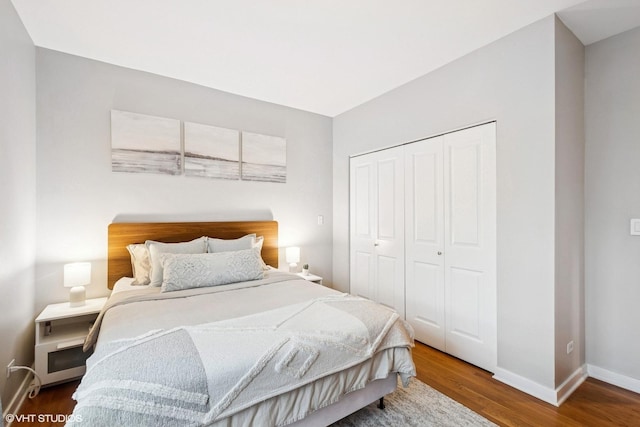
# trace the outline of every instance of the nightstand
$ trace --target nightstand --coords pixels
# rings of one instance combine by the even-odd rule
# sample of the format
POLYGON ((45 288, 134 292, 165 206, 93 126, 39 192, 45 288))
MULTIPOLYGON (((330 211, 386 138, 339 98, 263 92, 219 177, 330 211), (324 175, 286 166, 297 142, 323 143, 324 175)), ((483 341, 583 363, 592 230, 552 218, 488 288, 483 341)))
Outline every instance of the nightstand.
POLYGON ((70 307, 68 302, 48 305, 35 320, 36 326, 35 355, 35 369, 44 385, 71 380, 82 376, 86 369, 86 359, 91 355, 91 351, 83 352, 82 347, 90 329, 107 300, 107 297, 94 299, 87 299, 85 305, 78 307, 70 307))
POLYGON ((296 273, 298 276, 308 281, 322 285, 323 278, 319 276, 311 274, 304 275, 301 273, 296 273))

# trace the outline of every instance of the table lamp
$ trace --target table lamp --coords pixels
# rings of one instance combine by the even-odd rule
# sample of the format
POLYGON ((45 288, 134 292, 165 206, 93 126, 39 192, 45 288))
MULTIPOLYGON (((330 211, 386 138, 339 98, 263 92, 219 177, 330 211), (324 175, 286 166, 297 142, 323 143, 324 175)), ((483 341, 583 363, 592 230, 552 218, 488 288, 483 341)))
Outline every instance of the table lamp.
POLYGON ((71 288, 70 290, 69 307, 75 307, 85 305, 86 296, 84 286, 90 284, 91 278, 91 263, 87 262, 79 262, 75 263, 64 264, 64 286, 71 288))
POLYGON ((285 252, 286 256, 286 262, 289 263, 289 270, 294 272, 297 267, 297 264, 300 260, 300 248, 298 247, 287 247, 285 252))

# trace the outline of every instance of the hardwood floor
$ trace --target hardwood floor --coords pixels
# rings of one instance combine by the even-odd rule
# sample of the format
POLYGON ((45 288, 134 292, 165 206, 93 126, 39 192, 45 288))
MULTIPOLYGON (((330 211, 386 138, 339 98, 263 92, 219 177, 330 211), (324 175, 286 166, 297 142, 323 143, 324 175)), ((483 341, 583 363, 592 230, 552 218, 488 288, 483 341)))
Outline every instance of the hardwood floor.
POLYGON ((559 408, 541 401, 493 379, 490 373, 425 345, 417 343, 413 355, 417 371, 417 378, 439 391, 501 426, 630 426, 640 426, 640 395, 591 378, 587 379, 559 408))
MULTIPOLYGON (((417 370, 417 378, 497 424, 503 426, 592 426, 596 427, 611 426, 640 427, 640 395, 590 378, 578 388, 566 402, 558 408, 543 402, 493 379, 492 374, 417 342, 413 355, 417 370)), ((79 381, 69 383, 42 389, 41 393, 33 400, 26 399, 20 414, 70 414, 75 402, 70 398, 79 381)), ((15 427, 28 425, 47 426, 63 425, 63 423, 14 423, 15 427)))
POLYGON ((12 423, 12 427, 35 426, 43 427, 54 426, 62 426, 65 424, 64 419, 60 422, 51 421, 45 418, 41 420, 36 419, 41 416, 46 417, 50 415, 54 417, 60 414, 70 415, 76 403, 71 396, 81 381, 77 380, 50 387, 42 388, 39 394, 33 399, 26 398, 16 419, 20 421, 19 416, 32 417, 33 422, 24 417, 25 421, 17 422, 12 423))

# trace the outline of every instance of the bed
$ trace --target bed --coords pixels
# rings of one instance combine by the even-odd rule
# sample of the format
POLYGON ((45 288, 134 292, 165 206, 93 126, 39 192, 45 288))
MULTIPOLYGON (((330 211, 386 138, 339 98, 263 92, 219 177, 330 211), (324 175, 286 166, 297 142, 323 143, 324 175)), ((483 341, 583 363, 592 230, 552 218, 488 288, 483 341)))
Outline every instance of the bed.
POLYGON ((411 328, 392 310, 373 302, 336 291, 278 270, 278 226, 276 221, 244 222, 134 223, 111 223, 108 232, 108 286, 113 292, 89 334, 84 346, 95 350, 87 362, 87 371, 74 395, 77 405, 68 425, 173 425, 237 426, 244 425, 328 425, 395 390, 399 376, 404 386, 415 373, 411 352, 414 337, 411 328), (148 276, 142 276, 139 260, 134 259, 135 251, 145 249, 150 253, 148 276), (163 270, 161 279, 153 275, 163 270), (145 279, 152 284, 139 284, 145 279))

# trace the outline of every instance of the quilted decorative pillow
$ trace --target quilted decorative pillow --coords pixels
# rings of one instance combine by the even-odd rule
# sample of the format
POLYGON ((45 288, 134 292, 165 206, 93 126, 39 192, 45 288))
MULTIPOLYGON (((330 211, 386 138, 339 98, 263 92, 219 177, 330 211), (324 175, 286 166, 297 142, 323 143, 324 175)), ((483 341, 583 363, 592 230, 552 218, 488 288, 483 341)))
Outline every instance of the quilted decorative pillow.
POLYGON ((184 254, 162 254, 163 273, 162 292, 167 292, 193 288, 206 287, 260 279, 264 277, 260 254, 257 248, 236 251, 190 255, 184 254))
POLYGON ((175 243, 165 243, 153 241, 147 241, 146 243, 149 253, 151 263, 150 286, 161 286, 163 279, 163 269, 160 255, 165 253, 182 254, 193 254, 206 253, 207 237, 200 237, 189 242, 175 243))
POLYGON ((126 247, 130 254, 133 274, 134 280, 131 285, 148 285, 150 282, 150 276, 151 264, 148 250, 146 244, 131 244, 126 247))

